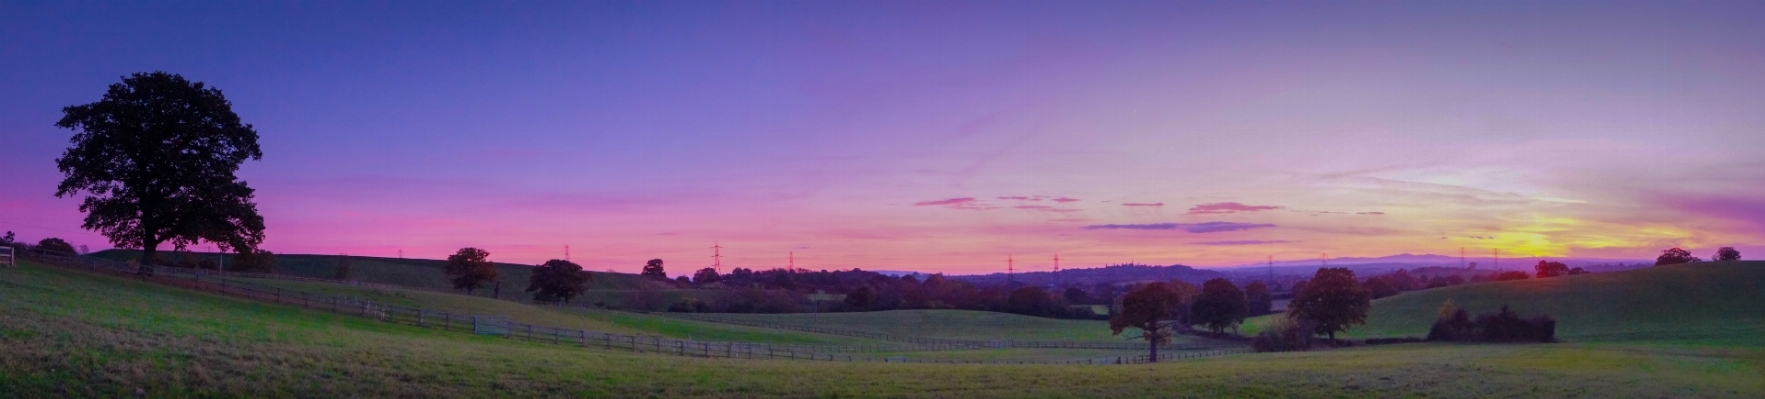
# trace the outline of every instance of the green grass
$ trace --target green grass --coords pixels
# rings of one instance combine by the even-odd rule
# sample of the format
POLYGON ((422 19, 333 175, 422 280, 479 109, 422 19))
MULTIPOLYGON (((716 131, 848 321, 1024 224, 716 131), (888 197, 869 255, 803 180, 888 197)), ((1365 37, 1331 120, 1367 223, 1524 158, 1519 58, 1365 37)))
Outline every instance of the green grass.
MULTIPOLYGON (((1765 347, 1765 279, 1765 261, 1742 262, 1713 262, 1551 278, 1471 284, 1410 292, 1374 301, 1366 325, 1353 328, 1345 335, 1355 337, 1425 336, 1442 303, 1449 299, 1472 314, 1494 311, 1504 304, 1524 316, 1547 314, 1558 320, 1558 338, 1578 342, 1645 342, 1653 344, 1765 347)), ((1268 322, 1268 316, 1247 322, 1245 330, 1252 333, 1268 322)))
POLYGON ((395 306, 433 310, 463 315, 504 315, 517 322, 555 327, 634 335, 650 335, 698 340, 830 345, 849 345, 876 344, 880 342, 865 339, 791 331, 785 331, 678 319, 655 315, 549 307, 478 297, 418 290, 384 289, 315 282, 262 279, 232 279, 257 286, 359 298, 395 306))
POLYGON ((1765 354, 1756 349, 1671 348, 1604 344, 1434 346, 1403 345, 1303 353, 1243 355, 1152 365, 1108 366, 894 364, 682 358, 529 343, 418 328, 161 287, 123 279, 82 274, 28 264, 0 272, 0 393, 8 397, 657 397, 1237 397, 1259 398, 1354 397, 1758 397, 1765 394, 1765 354))
MULTIPOLYGON (((759 321, 792 325, 808 325, 898 335, 948 339, 979 340, 1010 339, 1015 340, 1141 342, 1127 340, 1122 336, 1113 336, 1106 321, 1056 319, 1027 316, 1004 313, 960 310, 896 310, 895 311, 795 314, 714 314, 719 318, 759 321)), ((1186 338, 1179 335, 1178 340, 1186 338)))

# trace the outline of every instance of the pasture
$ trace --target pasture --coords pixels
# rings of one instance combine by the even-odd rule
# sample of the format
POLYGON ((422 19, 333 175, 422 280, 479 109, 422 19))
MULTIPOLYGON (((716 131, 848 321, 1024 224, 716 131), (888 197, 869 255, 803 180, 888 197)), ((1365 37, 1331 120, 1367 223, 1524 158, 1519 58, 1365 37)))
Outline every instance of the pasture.
POLYGON ((433 330, 164 287, 121 278, 85 274, 28 263, 0 271, 0 347, 0 391, 23 397, 75 396, 398 397, 569 396, 604 397, 1278 397, 1757 397, 1765 394, 1765 352, 1755 348, 1712 349, 1615 343, 1536 345, 1398 345, 1300 353, 1250 354, 1143 365, 990 365, 863 363, 689 358, 559 346, 433 330))
MULTIPOLYGON (((1373 301, 1366 325, 1354 327, 1344 335, 1351 338, 1426 336, 1441 304, 1449 299, 1472 314, 1495 311, 1504 304, 1524 316, 1546 313, 1558 321, 1557 336, 1564 341, 1729 346, 1765 348, 1765 279, 1765 261, 1711 262, 1539 279, 1480 283, 1409 292, 1373 301)), ((1279 314, 1254 319, 1246 323, 1246 334, 1253 333, 1279 314)))

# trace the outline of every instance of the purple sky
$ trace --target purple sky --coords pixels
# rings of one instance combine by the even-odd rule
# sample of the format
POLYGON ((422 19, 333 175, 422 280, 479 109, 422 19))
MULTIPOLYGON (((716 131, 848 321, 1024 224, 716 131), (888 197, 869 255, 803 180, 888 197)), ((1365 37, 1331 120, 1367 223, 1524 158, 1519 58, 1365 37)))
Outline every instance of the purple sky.
POLYGON ((104 238, 79 229, 78 199, 56 199, 54 163, 72 132, 53 128, 63 106, 95 101, 124 74, 162 69, 219 87, 262 135, 265 159, 246 164, 240 175, 257 188, 271 251, 439 258, 462 246, 483 246, 498 260, 537 263, 573 248, 573 258, 593 270, 636 271, 648 258, 665 258, 674 273, 709 264, 709 246, 721 241, 730 266, 780 267, 792 250, 803 267, 978 272, 1001 267, 1008 254, 1033 271, 1058 252, 1067 266, 1128 262, 1228 265, 1263 259, 1491 250, 1519 255, 1641 258, 1678 245, 1706 257, 1718 245, 1765 251, 1765 23, 1765 2, 1619 2, 885 2, 215 2, 141 3, 0 1, 0 226, 33 241, 49 235, 104 249, 104 238))

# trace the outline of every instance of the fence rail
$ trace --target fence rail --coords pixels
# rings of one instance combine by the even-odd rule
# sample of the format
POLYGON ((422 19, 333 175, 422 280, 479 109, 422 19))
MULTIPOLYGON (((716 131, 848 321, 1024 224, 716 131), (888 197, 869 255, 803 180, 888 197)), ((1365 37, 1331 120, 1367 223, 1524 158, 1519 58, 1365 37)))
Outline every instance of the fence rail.
MULTIPOLYGON (((509 321, 504 337, 532 342, 690 357, 896 363, 983 364, 1128 364, 1149 362, 1148 355, 1048 361, 1028 360, 988 360, 918 359, 895 356, 878 357, 858 355, 850 352, 923 351, 936 347, 975 349, 971 341, 941 340, 945 343, 926 343, 921 346, 865 345, 781 345, 766 343, 718 342, 672 339, 663 337, 618 334, 562 328, 509 321), (923 348, 910 351, 903 348, 923 348)), ((88 257, 26 254, 24 258, 54 266, 135 278, 164 285, 373 319, 386 322, 465 333, 474 333, 473 316, 432 310, 387 305, 362 299, 246 284, 220 277, 192 274, 187 277, 172 275, 143 276, 126 264, 88 257)), ((1193 348, 1205 350, 1160 355, 1159 360, 1178 360, 1249 352, 1249 348, 1193 348)))

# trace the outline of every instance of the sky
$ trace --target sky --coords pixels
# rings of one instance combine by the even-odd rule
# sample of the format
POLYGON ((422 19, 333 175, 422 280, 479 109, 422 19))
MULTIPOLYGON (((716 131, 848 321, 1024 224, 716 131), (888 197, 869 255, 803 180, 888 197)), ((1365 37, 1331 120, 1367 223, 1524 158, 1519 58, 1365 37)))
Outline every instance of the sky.
POLYGON ((243 120, 256 126, 265 156, 241 168, 267 224, 264 248, 276 252, 441 258, 464 246, 484 248, 498 261, 532 263, 568 256, 591 270, 638 271, 646 259, 663 258, 674 275, 711 265, 718 244, 726 267, 836 269, 977 273, 1050 269, 1056 254, 1067 269, 1127 262, 1220 266, 1286 259, 1419 253, 1644 259, 1676 245, 1707 257, 1722 245, 1765 256, 1765 78, 1765 2, 1091 2, 980 1, 309 2, 44 2, 3 0, 0 11, 0 227, 32 241, 53 235, 95 249, 111 247, 105 237, 80 229, 79 198, 54 197, 61 174, 53 164, 74 132, 54 127, 62 107, 93 102, 129 72, 167 71, 220 88, 243 120))

